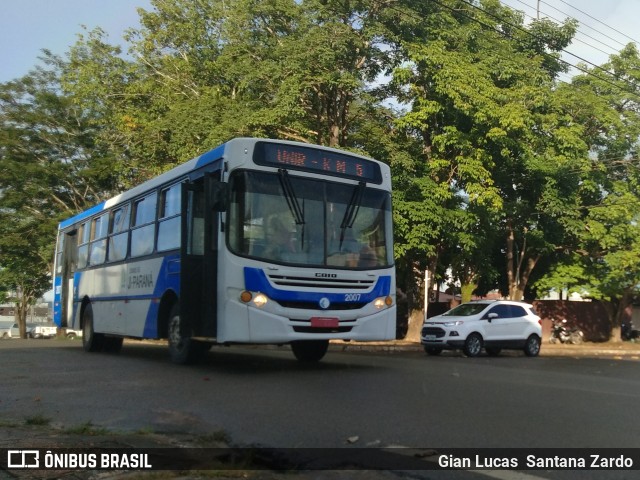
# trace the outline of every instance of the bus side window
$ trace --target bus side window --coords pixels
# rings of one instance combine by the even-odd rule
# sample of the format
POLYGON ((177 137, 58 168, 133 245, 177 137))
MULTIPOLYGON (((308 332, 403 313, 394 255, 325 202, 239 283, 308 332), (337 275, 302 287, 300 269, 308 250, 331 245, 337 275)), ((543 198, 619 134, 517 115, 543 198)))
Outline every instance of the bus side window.
POLYGON ((180 217, 181 199, 181 184, 176 184, 166 189, 162 190, 160 200, 160 208, 158 229, 157 251, 163 251, 180 248, 181 232, 181 221, 180 217))
POLYGON ((157 195, 154 191, 154 193, 143 198, 135 202, 133 215, 134 221, 131 234, 131 256, 134 257, 151 254, 154 250, 155 230, 156 204, 157 195))
POLYGON ((55 261, 55 275, 61 275, 62 271, 62 266, 64 246, 66 239, 66 234, 63 232, 59 232, 56 250, 55 261))
POLYGON ((110 261, 117 261, 126 259, 128 245, 130 210, 130 205, 127 204, 113 211, 112 215, 109 240, 108 259, 110 261))
POLYGON ((90 225, 86 222, 80 226, 78 238, 78 262, 77 266, 81 269, 86 267, 88 262, 88 253, 89 245, 88 245, 90 234, 90 225))
POLYGON ((187 234, 187 254, 192 255, 204 255, 204 239, 205 235, 204 224, 204 196, 203 192, 195 191, 188 191, 188 203, 186 215, 188 219, 187 234))
POLYGON ((91 229, 91 240, 89 264, 92 265, 98 265, 104 263, 106 256, 106 248, 107 242, 106 238, 108 229, 108 214, 104 214, 92 220, 91 229))

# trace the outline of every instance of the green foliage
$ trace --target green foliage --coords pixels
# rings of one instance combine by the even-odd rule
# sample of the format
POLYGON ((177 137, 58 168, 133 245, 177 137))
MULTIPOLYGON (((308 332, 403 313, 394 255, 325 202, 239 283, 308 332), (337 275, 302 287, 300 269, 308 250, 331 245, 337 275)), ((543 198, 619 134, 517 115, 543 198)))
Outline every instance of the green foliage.
POLYGON ((0 166, 5 174, 0 178, 2 229, 0 257, 4 287, 42 290, 50 261, 56 221, 236 136, 274 137, 335 146, 370 155, 391 165, 394 187, 395 246, 399 283, 414 303, 419 302, 419 279, 428 267, 440 284, 449 278, 463 286, 466 295, 498 287, 514 298, 550 288, 586 291, 595 298, 619 299, 635 291, 639 278, 637 219, 640 177, 636 161, 640 128, 637 88, 640 58, 632 43, 590 75, 580 75, 569 84, 558 82, 558 74, 567 70, 559 55, 570 42, 578 26, 571 20, 559 25, 547 19, 525 23, 523 15, 494 0, 462 3, 456 0, 426 1, 248 0, 153 0, 151 10, 139 10, 141 28, 127 33, 128 55, 107 41, 103 30, 83 31, 64 59, 45 52, 44 67, 0 87, 0 166), (28 250, 29 266, 18 257, 28 250), (28 288, 27 277, 38 284, 28 288))
MULTIPOLYGON (((470 9, 462 16, 448 3, 443 3, 437 18, 429 21, 429 34, 417 37, 411 26, 391 25, 405 60, 395 71, 392 84, 399 99, 412 106, 398 121, 398 125, 421 144, 426 175, 432 183, 429 196, 434 205, 424 201, 421 215, 413 214, 432 232, 447 230, 446 238, 423 237, 422 254, 431 255, 436 251, 464 251, 457 254, 457 277, 465 282, 484 271, 491 272, 489 259, 495 232, 501 231, 503 245, 517 261, 505 262, 509 279, 509 294, 516 299, 522 295, 528 278, 538 259, 563 244, 562 223, 546 212, 549 205, 575 205, 575 190, 579 184, 579 175, 565 175, 566 165, 577 165, 589 150, 580 128, 574 128, 561 103, 563 97, 555 93, 553 80, 561 65, 550 52, 557 52, 569 42, 576 25, 555 26, 547 22, 535 22, 527 31, 518 15, 494 2, 485 2, 485 8, 470 9), (460 208, 460 202, 450 202, 464 197, 464 221, 455 221, 449 212, 460 208), (465 235, 474 224, 476 235, 465 235), (556 188, 562 175, 563 190, 556 188)), ((416 16, 425 14, 423 4, 407 2, 416 16)))
POLYGON ((9 300, 16 305, 23 336, 27 309, 51 286, 50 274, 57 221, 99 200, 103 191, 112 185, 108 161, 93 141, 93 129, 88 111, 76 105, 60 92, 58 77, 59 59, 45 53, 45 59, 48 69, 41 68, 22 78, 0 85, 0 169, 3 173, 0 179, 0 282, 9 300))
POLYGON ((40 414, 36 414, 25 418, 25 425, 34 426, 46 426, 50 424, 51 423, 51 419, 40 414))

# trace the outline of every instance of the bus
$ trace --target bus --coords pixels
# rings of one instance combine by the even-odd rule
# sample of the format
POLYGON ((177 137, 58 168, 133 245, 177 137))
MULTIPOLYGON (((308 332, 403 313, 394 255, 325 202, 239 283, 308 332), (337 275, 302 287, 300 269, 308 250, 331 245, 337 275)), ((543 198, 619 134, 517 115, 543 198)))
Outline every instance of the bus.
POLYGON ((236 138, 142 184, 59 223, 54 264, 54 321, 59 327, 81 330, 84 351, 120 351, 124 338, 167 339, 171 361, 182 364, 198 362, 213 344, 289 344, 296 359, 307 363, 322 360, 331 340, 380 341, 396 338, 396 297, 392 229, 390 168, 382 162, 340 150, 296 142, 254 138, 236 138))

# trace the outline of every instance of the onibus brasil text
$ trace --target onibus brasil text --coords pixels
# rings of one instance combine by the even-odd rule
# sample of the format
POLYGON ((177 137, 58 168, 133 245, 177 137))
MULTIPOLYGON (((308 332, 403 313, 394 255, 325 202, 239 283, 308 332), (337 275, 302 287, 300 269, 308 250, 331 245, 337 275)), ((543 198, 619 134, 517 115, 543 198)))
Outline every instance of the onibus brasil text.
POLYGON ((105 469, 149 469, 153 468, 147 453, 63 453, 48 451, 40 458, 40 450, 8 450, 8 468, 15 468, 80 469, 94 468, 105 469))

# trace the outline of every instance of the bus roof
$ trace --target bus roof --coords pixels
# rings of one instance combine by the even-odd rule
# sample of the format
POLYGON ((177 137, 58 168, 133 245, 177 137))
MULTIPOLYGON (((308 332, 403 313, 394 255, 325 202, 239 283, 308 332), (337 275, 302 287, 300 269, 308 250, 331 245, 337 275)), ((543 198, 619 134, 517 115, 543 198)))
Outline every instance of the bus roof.
MULTIPOLYGON (((185 177, 190 173, 203 167, 222 160, 226 153, 233 154, 234 144, 241 148, 257 142, 264 141, 286 144, 305 145, 298 142, 261 138, 235 138, 162 174, 109 199, 59 223, 59 230, 65 229, 92 216, 119 204, 143 195, 160 186, 171 183, 185 177)), ((337 152, 365 159, 372 160, 371 158, 352 152, 348 152, 329 147, 314 145, 315 148, 337 152)))
POLYGON ((60 230, 64 229, 113 206, 134 198, 156 188, 161 185, 169 183, 173 180, 177 180, 186 175, 190 172, 202 167, 213 163, 221 159, 224 156, 225 148, 228 142, 178 166, 133 188, 113 197, 70 218, 60 222, 59 227, 60 230))

